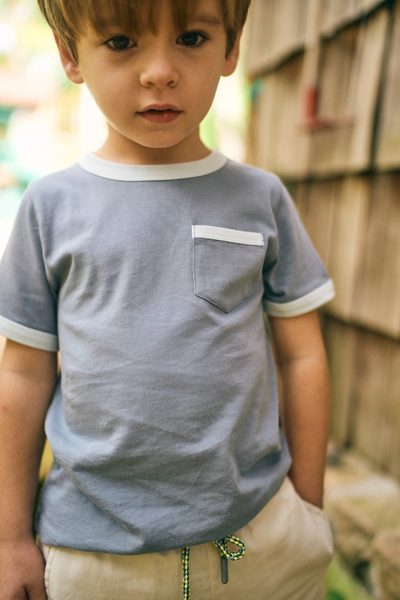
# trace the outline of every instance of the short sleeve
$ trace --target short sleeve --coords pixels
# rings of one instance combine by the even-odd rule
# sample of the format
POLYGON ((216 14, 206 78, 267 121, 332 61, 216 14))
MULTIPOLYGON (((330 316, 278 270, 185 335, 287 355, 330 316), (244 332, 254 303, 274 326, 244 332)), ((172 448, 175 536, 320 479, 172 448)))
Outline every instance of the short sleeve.
POLYGON ((265 311, 269 316, 284 317, 292 317, 311 311, 332 299, 334 295, 334 287, 302 224, 293 202, 285 188, 281 185, 282 189, 279 200, 274 208, 274 213, 276 232, 269 240, 263 272, 264 284, 264 293, 263 302, 265 311))
POLYGON ((0 334, 20 343, 43 350, 56 351, 58 347, 57 324, 57 298, 47 279, 40 233, 40 228, 37 220, 35 208, 27 192, 23 199, 9 240, 0 263, 0 334))

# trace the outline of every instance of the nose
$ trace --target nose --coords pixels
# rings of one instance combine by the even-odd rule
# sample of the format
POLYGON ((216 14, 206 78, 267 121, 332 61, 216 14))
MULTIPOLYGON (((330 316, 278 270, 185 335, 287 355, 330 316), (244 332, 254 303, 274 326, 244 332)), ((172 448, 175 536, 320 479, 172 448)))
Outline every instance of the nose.
POLYGON ((177 70, 173 63, 170 53, 161 48, 156 50, 155 50, 149 55, 147 55, 140 77, 141 86, 148 87, 154 86, 160 89, 167 87, 173 87, 178 83, 179 77, 177 70))

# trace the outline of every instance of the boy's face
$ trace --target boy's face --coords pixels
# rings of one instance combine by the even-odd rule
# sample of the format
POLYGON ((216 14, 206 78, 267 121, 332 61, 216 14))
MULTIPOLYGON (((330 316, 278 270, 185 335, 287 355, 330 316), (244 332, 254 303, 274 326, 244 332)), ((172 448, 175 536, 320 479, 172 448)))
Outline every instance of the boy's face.
POLYGON ((209 110, 221 75, 229 75, 234 71, 238 56, 238 41, 229 56, 225 58, 226 36, 219 0, 200 0, 194 14, 185 31, 177 31, 173 21, 168 0, 161 0, 156 31, 146 30, 135 35, 110 19, 106 24, 106 35, 101 35, 91 27, 77 40, 78 65, 66 49, 58 42, 62 62, 67 75, 74 83, 86 83, 96 102, 109 124, 109 135, 105 144, 96 154, 102 158, 116 162, 136 164, 154 164, 184 162, 200 159, 209 153, 199 139, 199 125, 209 110))

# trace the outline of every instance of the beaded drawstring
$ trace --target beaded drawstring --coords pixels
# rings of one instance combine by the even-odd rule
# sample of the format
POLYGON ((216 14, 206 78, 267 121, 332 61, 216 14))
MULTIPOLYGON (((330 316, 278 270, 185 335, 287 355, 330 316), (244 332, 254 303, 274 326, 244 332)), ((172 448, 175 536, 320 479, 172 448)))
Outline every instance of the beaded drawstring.
MULTIPOLYGON (((246 550, 245 546, 242 540, 232 535, 213 542, 220 552, 221 558, 221 580, 224 584, 228 582, 228 560, 234 560, 232 561, 240 560, 244 554, 246 550), (239 547, 236 552, 230 552, 227 548, 227 541, 239 547)), ((183 547, 182 552, 183 588, 183 600, 190 600, 189 562, 190 551, 190 547, 183 547)))

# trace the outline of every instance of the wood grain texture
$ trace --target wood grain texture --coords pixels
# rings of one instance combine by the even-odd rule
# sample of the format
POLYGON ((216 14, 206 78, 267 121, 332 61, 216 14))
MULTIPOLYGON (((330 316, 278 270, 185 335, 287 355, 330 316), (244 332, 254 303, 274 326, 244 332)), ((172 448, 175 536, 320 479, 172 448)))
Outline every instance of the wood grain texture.
POLYGON ((327 317, 324 320, 324 336, 330 372, 331 392, 331 425, 330 430, 332 439, 340 446, 344 446, 349 442, 353 379, 356 344, 356 330, 334 319, 327 317))
POLYGON ((305 227, 316 250, 326 267, 330 263, 331 239, 332 234, 335 186, 335 182, 310 182, 299 187, 299 198, 295 198, 296 203, 299 202, 303 215, 302 219, 305 227), (305 207, 305 201, 304 196, 307 196, 307 207, 305 207))
MULTIPOLYGON (((318 114, 344 126, 302 134, 299 125, 304 117, 304 60, 301 48, 305 38, 295 34, 291 23, 286 32, 279 23, 289 9, 286 0, 254 0, 252 17, 254 34, 250 41, 251 74, 263 73, 263 87, 253 106, 250 134, 250 154, 253 164, 275 172, 289 182, 300 215, 313 243, 335 284, 336 297, 324 308, 324 334, 331 373, 332 403, 331 435, 339 445, 352 445, 377 466, 400 478, 400 123, 400 0, 396 0, 392 36, 387 37, 390 28, 388 6, 377 0, 323 0, 324 10, 320 34, 321 48, 318 81, 320 92, 318 114), (385 51, 389 46, 388 63, 385 71, 385 51), (345 126, 347 117, 353 117, 353 124, 345 126)), ((300 4, 294 0, 291 10, 294 16, 300 4)))
POLYGON ((292 187, 292 197, 296 205, 297 210, 299 214, 303 224, 308 232, 308 226, 307 219, 309 212, 309 204, 310 188, 311 182, 306 181, 297 183, 292 187))
POLYGON ((334 299, 329 304, 329 310, 342 319, 349 321, 352 317, 354 289, 364 246, 364 235, 368 207, 369 187, 367 178, 356 176, 337 180, 335 184, 324 184, 334 186, 334 195, 331 234, 329 239, 330 247, 327 267, 330 277, 334 280, 336 294, 334 299))
POLYGON ((324 0, 323 5, 323 13, 321 25, 321 34, 327 36, 332 35, 350 24, 366 16, 378 6, 383 4, 383 0, 324 0))
POLYGON ((384 446, 387 433, 388 407, 389 369, 391 350, 391 340, 371 332, 358 329, 357 334, 352 389, 352 408, 349 419, 350 425, 349 442, 358 449, 373 463, 378 467, 382 466, 384 455, 384 446))
POLYGON ((362 171, 369 168, 374 121, 388 20, 388 10, 382 9, 372 15, 366 22, 346 28, 334 38, 324 43, 321 60, 320 96, 319 113, 322 117, 335 120, 337 127, 313 133, 310 160, 310 173, 317 175, 328 175, 362 171))
POLYGON ((400 168, 400 59, 400 2, 397 1, 395 5, 394 19, 389 58, 384 87, 380 116, 377 145, 376 166, 382 170, 396 169, 400 168))
POLYGON ((387 414, 382 454, 382 466, 396 477, 400 478, 400 342, 391 341, 391 346, 389 370, 389 382, 387 394, 387 414))
POLYGON ((343 320, 351 321, 353 314, 353 298, 356 279, 364 249, 364 242, 369 196, 369 181, 367 177, 356 176, 323 181, 317 181, 298 183, 295 188, 294 199, 305 227, 335 286, 336 297, 323 309, 343 320))
POLYGON ((253 105, 251 140, 252 147, 251 154, 255 165, 264 169, 273 171, 283 177, 294 178, 304 177, 308 171, 308 161, 310 140, 309 136, 301 134, 300 125, 302 114, 302 91, 301 87, 303 56, 295 56, 278 70, 268 75, 262 79, 263 88, 253 105))
POLYGON ((352 317, 354 321, 392 337, 396 338, 400 336, 400 200, 399 192, 400 180, 400 173, 389 173, 376 176, 371 179, 371 190, 368 206, 363 246, 354 288, 352 311, 352 317))
POLYGON ((304 45, 309 0, 256 0, 251 6, 248 22, 250 44, 248 50, 246 64, 246 72, 248 76, 253 77, 265 74, 284 61, 295 52, 301 51, 304 45))

